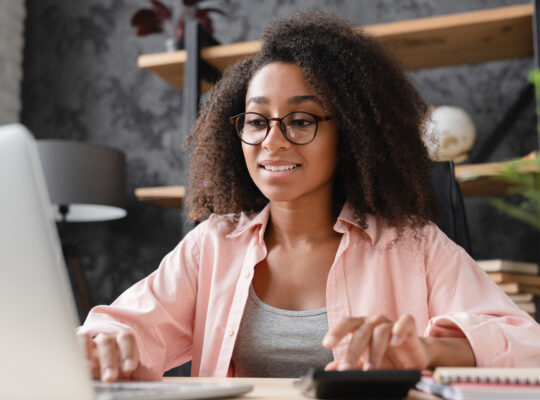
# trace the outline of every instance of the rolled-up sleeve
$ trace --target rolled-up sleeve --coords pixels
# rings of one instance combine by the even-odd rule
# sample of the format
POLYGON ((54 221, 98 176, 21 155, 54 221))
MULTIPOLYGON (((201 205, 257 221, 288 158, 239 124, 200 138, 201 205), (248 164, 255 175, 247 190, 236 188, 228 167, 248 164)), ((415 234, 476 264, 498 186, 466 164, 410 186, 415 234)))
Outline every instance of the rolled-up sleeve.
POLYGON ((158 269, 147 277, 135 284, 122 294, 109 306, 98 306, 93 308, 79 331, 92 334, 105 333, 132 332, 137 342, 142 363, 161 373, 173 367, 190 360, 192 355, 194 314, 197 294, 199 248, 198 237, 200 229, 195 229, 188 234, 162 261, 158 269))
POLYGON ((455 244, 437 229, 429 227, 425 243, 425 260, 428 289, 428 298, 430 319, 425 332, 425 336, 448 337, 466 337, 471 345, 476 359, 477 366, 506 367, 540 367, 540 326, 526 313, 518 308, 463 249, 455 244))

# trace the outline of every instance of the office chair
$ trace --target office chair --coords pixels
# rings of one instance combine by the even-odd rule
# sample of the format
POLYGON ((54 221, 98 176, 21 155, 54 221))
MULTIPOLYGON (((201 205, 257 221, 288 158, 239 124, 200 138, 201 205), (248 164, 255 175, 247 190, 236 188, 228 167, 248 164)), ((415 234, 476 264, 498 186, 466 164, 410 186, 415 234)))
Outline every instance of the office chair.
POLYGON ((454 165, 452 161, 444 161, 442 162, 432 162, 431 176, 434 190, 441 212, 441 217, 437 224, 442 231, 451 239, 466 250, 468 254, 472 256, 472 252, 465 210, 463 200, 459 186, 455 178, 454 165))

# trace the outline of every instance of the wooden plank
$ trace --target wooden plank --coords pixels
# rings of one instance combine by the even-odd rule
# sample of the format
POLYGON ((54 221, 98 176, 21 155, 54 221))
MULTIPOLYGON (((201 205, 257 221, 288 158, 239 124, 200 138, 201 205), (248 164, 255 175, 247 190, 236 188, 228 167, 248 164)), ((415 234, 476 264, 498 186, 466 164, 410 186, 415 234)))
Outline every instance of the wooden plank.
MULTIPOLYGON (((500 171, 506 167, 507 162, 500 162, 496 163, 457 165, 455 168, 456 178, 460 186, 463 197, 501 196, 505 194, 506 190, 510 185, 503 181, 496 179, 500 174, 500 171)), ((185 186, 163 186, 161 187, 155 187, 139 188, 135 189, 135 194, 139 201, 151 203, 162 206, 182 210, 185 194, 185 186)), ((540 172, 535 165, 524 167, 523 172, 540 172)))
POLYGON ((140 55, 137 60, 138 67, 145 69, 157 75, 181 91, 183 88, 183 67, 187 58, 187 55, 185 51, 177 51, 173 52, 140 55))
MULTIPOLYGON (((451 65, 470 64, 503 59, 529 57, 533 55, 532 27, 533 5, 528 4, 432 17, 368 26, 359 28, 381 40, 396 56, 406 69, 411 70, 451 65)), ((179 89, 183 89, 183 66, 187 56, 185 50, 177 52, 142 55, 137 59, 139 67, 147 69, 179 89)), ((242 58, 256 53, 260 47, 259 41, 253 41, 204 48, 200 53, 203 59, 221 70, 242 58)), ((202 91, 208 90, 211 85, 205 84, 202 91)))
MULTIPOLYGON (((496 162, 494 163, 460 165, 456 165, 455 170, 455 174, 463 196, 468 197, 497 196, 504 195, 511 184, 496 178, 500 176, 500 172, 506 167, 507 162, 496 162)), ((522 167, 521 172, 540 172, 535 165, 522 167)))
POLYGON ((166 207, 173 208, 180 210, 182 209, 185 195, 185 186, 163 186, 157 187, 135 188, 135 195, 139 201, 147 202, 166 207))
MULTIPOLYGON (((455 170, 456 178, 459 184, 463 197, 469 197, 497 196, 504 195, 510 184, 500 180, 496 179, 507 164, 506 162, 496 162, 496 163, 456 165, 455 170)), ((155 187, 139 188, 135 189, 135 194, 139 201, 148 202, 162 206, 182 210, 185 194, 185 186, 163 186, 161 187, 155 187)), ((540 172, 536 166, 533 165, 522 168, 522 172, 540 172)))
POLYGON ((477 63, 505 59, 531 57, 533 53, 533 39, 532 26, 533 4, 520 5, 419 19, 365 27, 365 31, 377 37, 390 48, 406 69, 412 70, 435 67, 477 63))

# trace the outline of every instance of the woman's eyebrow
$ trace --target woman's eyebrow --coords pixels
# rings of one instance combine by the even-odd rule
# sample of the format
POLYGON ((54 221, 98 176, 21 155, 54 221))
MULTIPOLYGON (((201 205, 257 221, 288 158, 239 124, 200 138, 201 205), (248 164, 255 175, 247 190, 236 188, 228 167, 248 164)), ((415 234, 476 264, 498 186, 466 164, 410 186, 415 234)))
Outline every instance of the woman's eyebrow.
POLYGON ((317 96, 311 95, 301 95, 299 96, 294 96, 288 99, 288 103, 293 104, 299 104, 305 102, 311 101, 316 103, 322 107, 323 107, 323 103, 322 102, 317 96))
MULTIPOLYGON (((288 99, 288 104, 299 104, 311 101, 316 103, 322 107, 324 106, 321 100, 317 96, 311 95, 297 95, 299 96, 294 96, 288 99)), ((270 100, 266 97, 262 96, 255 96, 257 97, 252 97, 247 100, 246 106, 251 103, 262 104, 268 104, 270 100)))
POLYGON ((261 96, 257 96, 259 97, 253 97, 247 100, 249 101, 246 102, 246 106, 250 104, 251 102, 259 104, 268 104, 269 102, 268 98, 261 96))

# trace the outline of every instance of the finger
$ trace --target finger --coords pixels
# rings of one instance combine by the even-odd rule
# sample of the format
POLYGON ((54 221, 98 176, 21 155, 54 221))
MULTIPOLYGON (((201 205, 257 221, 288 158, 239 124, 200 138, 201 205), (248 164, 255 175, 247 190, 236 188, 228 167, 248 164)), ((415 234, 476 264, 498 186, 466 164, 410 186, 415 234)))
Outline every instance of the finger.
POLYGON ((138 367, 139 363, 139 357, 138 350, 135 339, 133 334, 129 332, 123 332, 118 334, 116 338, 116 342, 119 350, 120 366, 121 371, 129 378, 132 372, 138 367))
POLYGON ((339 364, 339 360, 334 360, 330 362, 325 366, 324 370, 328 371, 331 370, 336 370, 339 364))
POLYGON ((97 352, 99 359, 101 379, 103 381, 109 382, 117 380, 119 375, 119 354, 116 342, 115 337, 107 334, 98 334, 94 340, 97 347, 97 352))
POLYGON ((393 325, 391 322, 385 322, 375 327, 373 331, 372 339, 368 357, 366 361, 365 369, 375 369, 380 367, 383 357, 386 352, 388 347, 393 325))
POLYGON ((330 349, 337 345, 347 334, 355 330, 363 324, 366 319, 362 317, 356 318, 351 317, 349 318, 345 318, 338 322, 333 328, 328 331, 323 340, 323 346, 330 349))
POLYGON ((365 319, 363 324, 354 332, 345 355, 344 361, 338 368, 341 370, 361 367, 361 358, 363 354, 368 348, 373 336, 373 331, 375 327, 383 323, 387 323, 390 321, 385 317, 380 315, 372 318, 365 319))
POLYGON ((96 347, 94 341, 92 337, 89 333, 82 333, 78 332, 76 333, 78 343, 83 352, 86 358, 88 367, 91 372, 93 378, 96 379, 99 375, 99 361, 97 357, 96 351, 96 347))
POLYGON ((416 326, 414 318, 409 314, 405 314, 398 319, 395 323, 392 329, 392 336, 390 340, 390 345, 396 347, 401 345, 407 337, 412 335, 416 335, 416 326))

